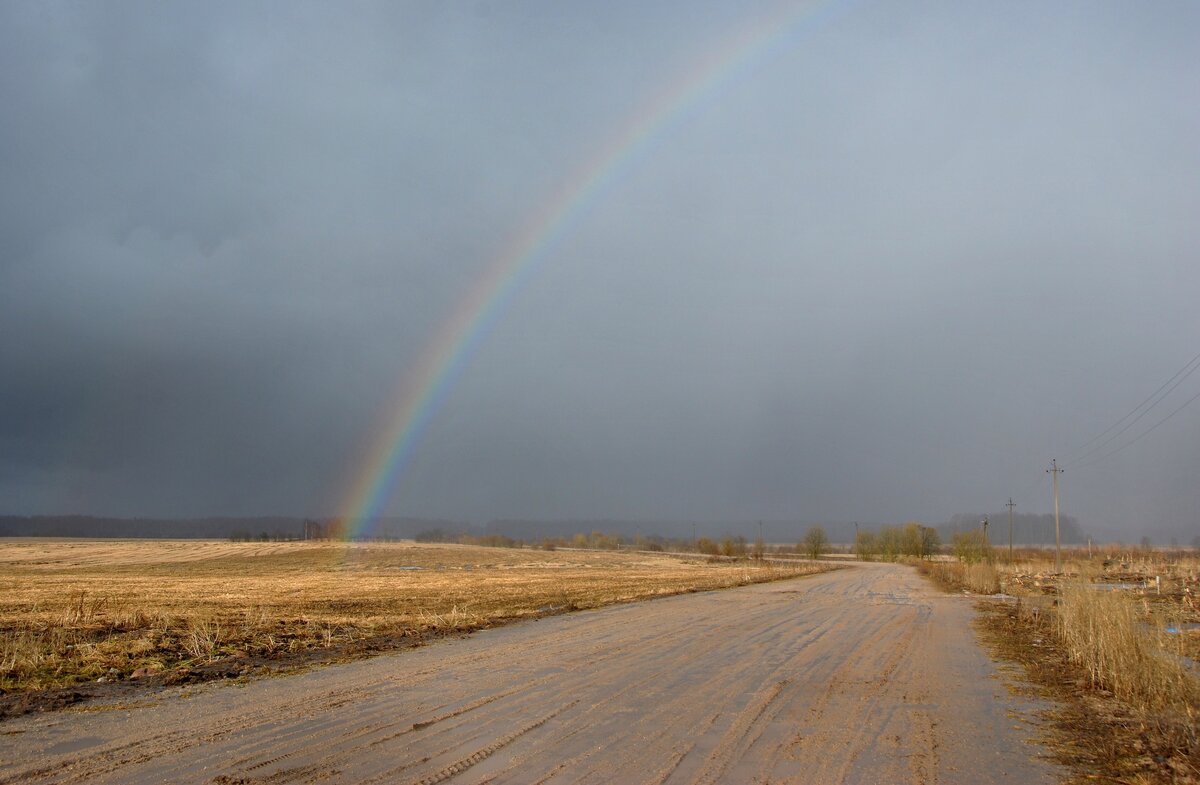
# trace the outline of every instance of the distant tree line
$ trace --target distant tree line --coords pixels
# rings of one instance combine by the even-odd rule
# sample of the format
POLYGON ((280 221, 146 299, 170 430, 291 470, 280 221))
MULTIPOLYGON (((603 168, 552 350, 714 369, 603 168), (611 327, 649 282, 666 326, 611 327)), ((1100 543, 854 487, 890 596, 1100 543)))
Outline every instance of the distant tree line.
POLYGON ((159 518, 120 518, 97 516, 72 515, 68 516, 0 516, 0 536, 96 538, 227 539, 235 534, 252 533, 257 537, 266 532, 268 538, 277 537, 296 539, 300 537, 302 519, 282 516, 186 518, 167 519, 159 518))
MULTIPOLYGON (((1008 541, 1008 511, 1004 510, 997 513, 970 513, 954 515, 948 522, 938 527, 943 540, 951 541, 956 534, 980 529, 983 518, 989 519, 989 540, 994 544, 1008 541)), ((1046 545, 1055 543, 1055 523, 1053 514, 1015 514, 1013 518, 1013 540, 1016 545, 1046 545)), ((1087 536, 1074 516, 1060 515, 1059 523, 1062 543, 1067 544, 1086 544, 1087 536)))
MULTIPOLYGON (((283 516, 180 518, 124 518, 77 515, 55 516, 11 516, 0 516, 0 537, 136 538, 153 539, 230 539, 235 540, 344 539, 353 534, 345 522, 336 518, 308 518, 283 516)), ((371 539, 396 539, 411 538, 416 532, 432 527, 454 528, 467 526, 439 519, 381 518, 363 529, 371 539)))
MULTIPOLYGON (((600 550, 630 550, 656 552, 699 553, 707 556, 733 558, 762 558, 768 550, 761 540, 749 541, 743 536, 727 535, 719 538, 699 537, 695 540, 638 534, 632 536, 596 530, 576 533, 568 537, 545 536, 535 541, 515 538, 500 534, 480 534, 436 528, 420 532, 415 536, 416 541, 426 543, 451 543, 499 547, 534 547, 550 550, 565 548, 600 550)), ((800 544, 793 548, 786 546, 775 546, 774 553, 800 553, 804 549, 800 544)))
POLYGON ((857 533, 854 544, 854 551, 858 558, 865 560, 875 560, 894 561, 902 557, 924 559, 938 552, 941 545, 941 540, 936 528, 926 526, 913 520, 900 525, 880 525, 878 532, 863 528, 857 533))
POLYGON ((262 531, 253 534, 250 530, 239 529, 231 532, 228 539, 233 542, 281 542, 298 540, 303 538, 297 532, 286 533, 277 530, 272 532, 262 531))

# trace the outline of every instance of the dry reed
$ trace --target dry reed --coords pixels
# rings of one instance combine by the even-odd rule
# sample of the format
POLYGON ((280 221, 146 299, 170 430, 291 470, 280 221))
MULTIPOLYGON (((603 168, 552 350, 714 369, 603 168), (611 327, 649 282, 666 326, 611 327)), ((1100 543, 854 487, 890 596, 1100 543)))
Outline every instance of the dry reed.
POLYGON ((1200 681, 1178 649, 1179 635, 1166 635, 1163 623, 1148 623, 1140 619, 1134 602, 1115 591, 1097 590, 1086 584, 1072 582, 1062 586, 1056 617, 1056 631, 1071 659, 1083 668, 1094 685, 1107 689, 1120 699, 1142 708, 1154 710, 1172 709, 1194 718, 1200 704, 1200 681))
POLYGON ((945 588, 953 590, 964 590, 980 594, 995 594, 1001 590, 999 575, 994 565, 986 562, 980 562, 969 564, 961 562, 934 561, 920 561, 914 563, 922 573, 932 578, 945 588))

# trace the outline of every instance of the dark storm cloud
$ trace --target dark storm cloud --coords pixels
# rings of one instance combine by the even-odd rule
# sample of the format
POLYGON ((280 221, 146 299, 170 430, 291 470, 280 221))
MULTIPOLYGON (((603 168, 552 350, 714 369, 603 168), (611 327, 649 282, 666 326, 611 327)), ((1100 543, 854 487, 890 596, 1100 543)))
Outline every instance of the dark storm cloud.
MULTIPOLYGON (((1012 494, 1026 513, 1049 509, 1042 464, 1076 450, 1196 354, 1198 108, 1193 96, 1199 14, 1192 6, 856 4, 804 21, 775 49, 665 126, 554 247, 490 331, 434 419, 390 507, 393 512, 458 517, 546 517, 944 519, 959 511, 996 509, 1012 494)), ((503 5, 190 4, 6 4, 0 52, 0 511, 128 514, 325 513, 339 509, 401 377, 468 288, 557 189, 647 102, 773 7, 503 5)), ((1187 533, 1198 524, 1196 411, 1186 410, 1136 446, 1065 477, 1066 509, 1096 529, 1187 533)))

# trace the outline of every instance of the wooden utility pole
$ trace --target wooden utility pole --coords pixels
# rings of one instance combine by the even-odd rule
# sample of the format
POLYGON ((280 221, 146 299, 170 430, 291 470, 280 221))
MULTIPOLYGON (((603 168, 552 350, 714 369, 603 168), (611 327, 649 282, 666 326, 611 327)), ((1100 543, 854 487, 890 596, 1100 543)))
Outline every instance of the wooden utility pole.
POLYGON ((1013 560, 1013 509, 1015 505, 1011 497, 1010 498, 1006 506, 1007 506, 1009 510, 1009 552, 1010 564, 1013 560))
POLYGON ((1046 471, 1052 473, 1055 516, 1055 533, 1056 537, 1055 560, 1055 569, 1056 573, 1061 573, 1061 544, 1059 518, 1059 502, 1058 475, 1064 471, 1057 466, 1056 459, 1052 459, 1052 467, 1046 471))

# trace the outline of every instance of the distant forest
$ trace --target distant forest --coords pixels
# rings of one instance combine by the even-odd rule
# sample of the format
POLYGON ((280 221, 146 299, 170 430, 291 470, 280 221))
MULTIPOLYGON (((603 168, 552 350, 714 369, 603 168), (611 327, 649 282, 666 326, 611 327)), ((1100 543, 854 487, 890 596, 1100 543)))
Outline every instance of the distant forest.
MULTIPOLYGON (((942 542, 950 542, 955 533, 981 528, 984 518, 989 519, 988 538, 993 545, 1007 544, 1009 536, 1009 522, 1007 510, 1000 513, 972 513, 955 515, 947 523, 937 526, 942 542)), ((1013 542, 1018 545, 1052 545, 1055 541, 1055 523, 1053 514, 1014 514, 1013 519, 1013 542)), ((1059 523, 1062 544, 1085 545, 1088 538, 1075 517, 1060 515, 1059 523)))
MULTIPOLYGON (((86 538, 236 539, 241 540, 342 539, 347 533, 337 519, 276 516, 264 517, 219 517, 172 519, 77 516, 0 516, 0 537, 44 536, 86 538)), ((645 537, 690 540, 694 537, 743 537, 750 542, 758 538, 758 521, 705 522, 592 519, 547 520, 497 519, 482 526, 446 519, 388 517, 367 528, 374 539, 414 539, 421 535, 437 535, 436 539, 452 539, 458 535, 507 538, 534 543, 553 538, 569 538, 579 533, 599 532, 630 543, 645 537)), ((822 525, 832 543, 852 544, 856 527, 877 533, 881 524, 838 521, 772 521, 762 522, 763 540, 774 544, 799 542, 811 525, 822 525)), ((1014 515, 1014 542, 1023 545, 1054 544, 1054 515, 1014 515)), ((978 529, 985 514, 957 514, 947 522, 934 525, 943 543, 949 543, 957 532, 978 529)), ((1074 516, 1060 517, 1063 544, 1084 544, 1088 538, 1074 516)), ((1008 542, 1008 518, 1006 512, 989 514, 989 539, 995 544, 1008 542)))
MULTIPOLYGON (((337 520, 278 516, 262 517, 219 517, 184 519, 126 518, 82 516, 0 516, 0 537, 28 537, 32 536, 89 538, 224 539, 247 540, 285 540, 304 539, 307 531, 309 537, 338 537, 343 534, 337 520)), ((435 528, 455 531, 470 529, 469 525, 441 519, 383 518, 371 530, 373 536, 382 539, 412 539, 420 532, 435 528)))

